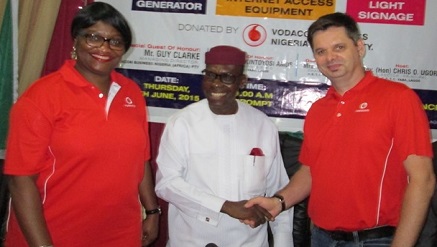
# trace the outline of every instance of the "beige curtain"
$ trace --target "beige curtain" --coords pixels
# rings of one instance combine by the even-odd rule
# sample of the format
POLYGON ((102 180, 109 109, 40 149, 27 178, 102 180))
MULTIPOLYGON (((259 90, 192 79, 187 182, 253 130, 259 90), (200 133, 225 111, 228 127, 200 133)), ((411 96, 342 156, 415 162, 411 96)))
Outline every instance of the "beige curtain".
MULTIPOLYGON (((19 0, 18 27, 18 94, 21 95, 29 85, 40 77, 44 65, 45 59, 50 43, 57 17, 61 0, 19 0)), ((0 12, 1 10, 1 4, 0 5, 0 12)))

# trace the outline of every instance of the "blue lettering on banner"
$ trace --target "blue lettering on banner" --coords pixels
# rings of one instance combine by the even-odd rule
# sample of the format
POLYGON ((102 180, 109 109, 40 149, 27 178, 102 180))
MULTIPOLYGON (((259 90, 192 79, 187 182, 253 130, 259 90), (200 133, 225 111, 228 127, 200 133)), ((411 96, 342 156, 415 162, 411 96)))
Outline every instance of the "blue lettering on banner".
POLYGON ((122 69, 118 68, 117 71, 123 74, 133 80, 138 84, 142 91, 147 104, 147 106, 168 108, 181 109, 190 104, 198 101, 204 98, 201 86, 202 78, 202 74, 190 74, 144 70, 126 69, 122 69))
POLYGON ((132 10, 140 11, 157 12, 181 13, 202 14, 206 14, 206 0, 187 1, 153 0, 132 0, 132 10))
POLYGON ((302 119, 304 118, 312 103, 320 98, 325 96, 329 86, 324 83, 307 85, 297 81, 281 81, 264 79, 248 78, 248 83, 245 88, 239 91, 238 99, 260 110, 270 117, 293 118, 302 119))

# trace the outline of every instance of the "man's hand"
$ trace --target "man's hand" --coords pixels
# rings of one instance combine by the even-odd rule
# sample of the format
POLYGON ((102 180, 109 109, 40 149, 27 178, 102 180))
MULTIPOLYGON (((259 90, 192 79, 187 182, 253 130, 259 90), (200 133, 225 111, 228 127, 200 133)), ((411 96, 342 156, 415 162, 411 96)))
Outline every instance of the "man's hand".
POLYGON ((147 246, 157 239, 158 235, 159 227, 159 214, 149 214, 151 215, 147 215, 146 219, 143 220, 142 227, 143 236, 142 237, 142 246, 147 246))
POLYGON ((250 222, 250 227, 255 228, 260 225, 265 223, 269 219, 273 216, 266 210, 256 205, 249 208, 245 206, 247 199, 242 201, 235 202, 227 201, 222 206, 221 212, 225 213, 234 218, 238 219, 242 222, 250 222))
POLYGON ((281 213, 282 209, 282 207, 281 203, 277 198, 265 197, 257 197, 251 199, 244 205, 246 208, 250 208, 256 206, 260 207, 267 211, 270 215, 271 216, 267 219, 273 221, 275 217, 281 213))

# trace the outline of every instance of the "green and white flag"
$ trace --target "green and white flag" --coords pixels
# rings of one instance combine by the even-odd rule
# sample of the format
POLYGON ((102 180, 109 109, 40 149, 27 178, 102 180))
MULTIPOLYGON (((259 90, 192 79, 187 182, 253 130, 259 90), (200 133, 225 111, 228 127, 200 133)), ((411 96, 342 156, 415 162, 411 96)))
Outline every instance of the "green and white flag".
POLYGON ((0 150, 4 150, 7 134, 8 126, 9 112, 13 102, 13 84, 14 86, 13 77, 13 45, 12 20, 11 1, 9 0, 5 0, 7 1, 2 20, 0 20, 1 25, 0 28, 0 150))

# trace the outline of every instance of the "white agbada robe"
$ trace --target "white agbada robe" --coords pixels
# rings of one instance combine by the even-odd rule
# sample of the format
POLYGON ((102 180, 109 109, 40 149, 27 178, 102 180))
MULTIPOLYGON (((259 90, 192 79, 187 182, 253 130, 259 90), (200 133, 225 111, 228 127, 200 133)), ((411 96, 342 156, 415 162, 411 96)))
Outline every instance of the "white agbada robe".
MULTIPOLYGON (((238 101, 238 113, 231 115, 216 115, 210 111, 206 98, 181 110, 170 118, 166 125, 161 141, 157 160, 158 166, 156 192, 159 197, 169 202, 168 224, 169 230, 169 247, 180 246, 196 246, 202 247, 209 243, 214 243, 221 247, 235 246, 268 247, 266 223, 254 229, 219 211, 226 200, 233 201, 247 200, 257 196, 271 196, 287 184, 289 180, 284 167, 279 144, 277 127, 264 113, 244 103, 238 101), (253 156, 249 155, 253 148, 260 148, 265 156, 253 156)), ((293 208, 278 215, 275 221, 270 223, 274 236, 275 246, 293 247, 292 234, 293 208)))

